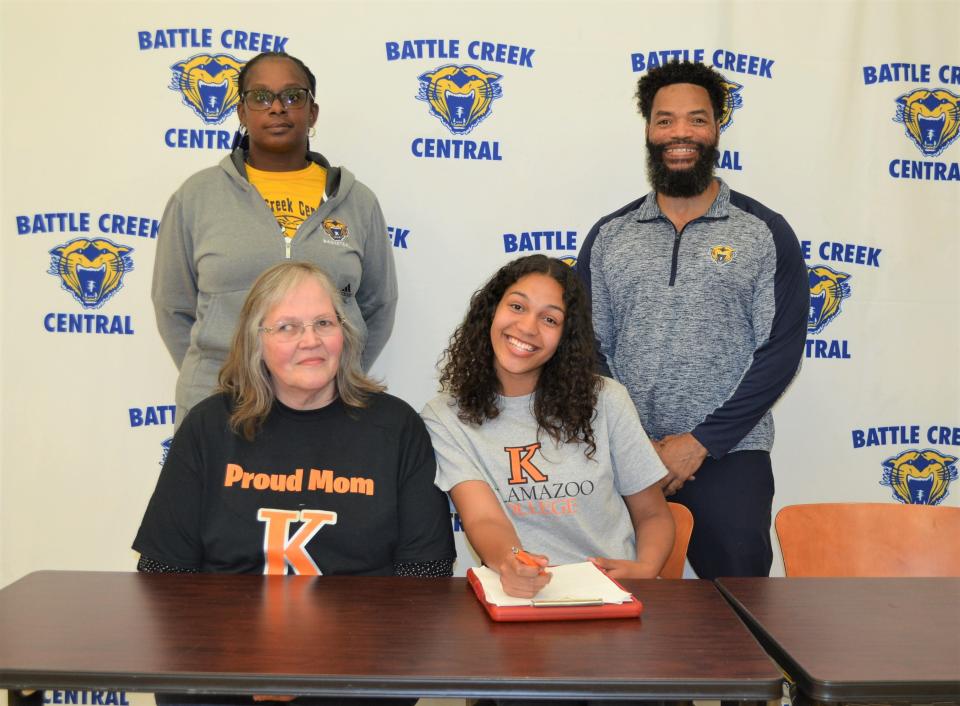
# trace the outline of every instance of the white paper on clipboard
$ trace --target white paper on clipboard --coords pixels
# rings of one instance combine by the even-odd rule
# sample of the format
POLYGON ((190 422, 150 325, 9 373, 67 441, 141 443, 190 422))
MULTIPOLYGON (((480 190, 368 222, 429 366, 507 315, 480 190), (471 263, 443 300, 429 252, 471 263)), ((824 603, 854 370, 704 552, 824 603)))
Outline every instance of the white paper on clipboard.
POLYGON ((486 567, 478 567, 471 569, 480 581, 487 601, 500 607, 527 606, 549 602, 568 603, 598 601, 604 604, 618 604, 630 601, 633 595, 622 589, 591 562, 576 563, 547 567, 547 571, 552 574, 551 582, 532 599, 519 598, 507 595, 502 589, 499 574, 486 567))

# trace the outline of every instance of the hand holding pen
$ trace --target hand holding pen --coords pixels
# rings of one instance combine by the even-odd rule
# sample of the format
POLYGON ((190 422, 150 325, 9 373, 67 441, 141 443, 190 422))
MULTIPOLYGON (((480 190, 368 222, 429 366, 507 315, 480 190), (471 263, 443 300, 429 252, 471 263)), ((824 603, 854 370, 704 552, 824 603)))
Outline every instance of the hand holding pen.
POLYGON ((545 565, 546 567, 548 562, 547 557, 541 555, 535 556, 518 547, 513 547, 512 552, 515 558, 524 565, 538 569, 538 574, 543 574, 545 565))
POLYGON ((513 547, 510 554, 501 564, 499 571, 503 590, 509 595, 526 598, 532 598, 551 580, 552 575, 545 570, 549 562, 548 557, 527 552, 518 547, 513 547))

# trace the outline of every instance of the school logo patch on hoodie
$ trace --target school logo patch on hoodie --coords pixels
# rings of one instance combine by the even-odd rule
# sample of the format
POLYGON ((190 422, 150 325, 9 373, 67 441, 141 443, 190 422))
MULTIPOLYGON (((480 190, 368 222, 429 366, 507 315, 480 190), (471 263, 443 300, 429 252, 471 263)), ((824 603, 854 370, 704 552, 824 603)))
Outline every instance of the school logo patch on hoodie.
POLYGON ((346 224, 331 218, 323 220, 323 227, 326 233, 335 241, 342 241, 348 237, 348 228, 346 224))

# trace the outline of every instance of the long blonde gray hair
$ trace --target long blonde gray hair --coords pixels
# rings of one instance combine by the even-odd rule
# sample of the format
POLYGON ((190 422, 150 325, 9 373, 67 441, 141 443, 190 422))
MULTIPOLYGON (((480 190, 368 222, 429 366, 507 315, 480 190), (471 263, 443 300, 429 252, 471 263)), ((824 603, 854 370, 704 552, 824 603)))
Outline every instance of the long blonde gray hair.
POLYGON ((305 280, 314 279, 330 297, 341 326, 344 343, 341 351, 336 378, 337 394, 346 406, 358 408, 366 406, 369 395, 383 391, 384 387, 367 376, 360 366, 362 347, 361 335, 345 316, 341 296, 328 276, 320 267, 308 262, 283 262, 264 271, 254 283, 243 305, 228 357, 219 374, 218 392, 228 394, 232 400, 232 412, 229 423, 233 431, 251 442, 261 428, 274 403, 275 395, 270 374, 263 360, 261 334, 260 329, 268 312, 280 303, 287 294, 305 280))

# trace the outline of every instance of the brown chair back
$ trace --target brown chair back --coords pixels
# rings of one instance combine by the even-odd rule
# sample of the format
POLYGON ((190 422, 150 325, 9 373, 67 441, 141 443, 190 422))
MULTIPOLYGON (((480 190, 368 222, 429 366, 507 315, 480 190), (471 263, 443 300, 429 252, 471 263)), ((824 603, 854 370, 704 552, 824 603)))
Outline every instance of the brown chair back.
POLYGON ((675 523, 675 539, 673 548, 667 560, 660 573, 661 578, 682 578, 687 549, 689 544, 694 522, 691 512, 684 506, 678 503, 667 502, 675 523))
POLYGON ((960 576, 960 507, 906 505, 891 503, 830 503, 786 506, 777 514, 775 524, 787 576, 834 576, 867 577, 923 576, 960 576))

